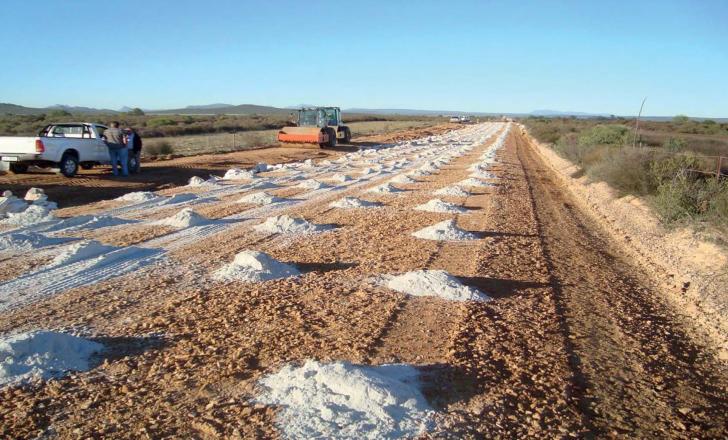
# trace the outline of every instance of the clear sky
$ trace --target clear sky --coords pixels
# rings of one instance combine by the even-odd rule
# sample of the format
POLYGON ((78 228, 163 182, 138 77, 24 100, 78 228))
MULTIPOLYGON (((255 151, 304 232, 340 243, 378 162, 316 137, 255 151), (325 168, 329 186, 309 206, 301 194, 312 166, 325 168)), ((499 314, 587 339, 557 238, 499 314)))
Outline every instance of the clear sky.
POLYGON ((512 112, 548 109, 635 115, 642 97, 647 96, 645 114, 728 117, 728 0, 656 1, 517 1, 357 1, 131 0, 124 1, 56 0, 3 0, 0 4, 0 40, 3 44, 0 65, 0 101, 30 106, 61 104, 106 107, 176 108, 192 104, 226 103, 286 106, 304 103, 353 107, 512 112))

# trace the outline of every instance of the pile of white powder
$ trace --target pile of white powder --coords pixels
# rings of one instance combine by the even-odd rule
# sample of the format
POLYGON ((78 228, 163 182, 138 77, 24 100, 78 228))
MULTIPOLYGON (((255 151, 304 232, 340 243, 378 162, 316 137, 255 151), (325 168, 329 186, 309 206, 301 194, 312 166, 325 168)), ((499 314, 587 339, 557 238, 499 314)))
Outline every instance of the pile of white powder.
POLYGON ((139 192, 134 192, 128 193, 115 199, 117 201, 138 203, 153 200, 159 197, 161 197, 152 192, 146 191, 141 191, 139 192))
POLYGON ((363 200, 353 197, 345 197, 329 204, 330 207, 347 209, 356 208, 367 208, 378 207, 382 205, 376 202, 372 202, 363 200))
POLYGON ((479 291, 464 285, 456 278, 450 275, 446 271, 440 270, 418 270, 391 277, 385 278, 387 287, 396 291, 410 295, 417 296, 434 296, 449 300, 458 301, 465 301, 469 300, 480 301, 487 301, 491 298, 479 291))
POLYGON ((187 186, 192 187, 209 186, 213 186, 217 185, 216 180, 210 179, 211 180, 206 180, 202 178, 197 176, 194 176, 189 179, 189 182, 187 186))
POLYGON ((236 280, 250 282, 259 282, 300 275, 300 273, 294 266, 283 263, 276 260, 264 253, 251 250, 247 250, 241 252, 236 255, 232 263, 225 266, 215 272, 213 276, 216 279, 226 281, 236 280))
POLYGON ((269 217, 262 223, 253 227, 253 229, 259 232, 270 233, 293 234, 306 234, 315 233, 330 229, 330 227, 325 225, 318 225, 310 223, 303 219, 296 219, 286 215, 279 215, 281 216, 269 217))
POLYGON ((88 241, 84 240, 72 244, 68 246, 58 255, 54 259, 51 264, 51 266, 57 266, 71 264, 83 260, 97 257, 99 256, 113 251, 119 249, 118 247, 104 245, 95 240, 88 241))
POLYGON ((174 227, 175 228, 185 228, 209 224, 211 221, 197 213, 191 208, 184 208, 173 216, 154 222, 154 224, 174 227))
POLYGON ((225 180, 249 180, 255 178, 254 171, 242 170, 238 168, 233 168, 228 170, 227 170, 222 179, 225 180))
POLYGON ((274 203, 278 203, 286 200, 285 199, 270 195, 265 192, 261 191, 261 192, 252 193, 244 196, 237 200, 238 203, 243 203, 259 205, 266 205, 274 203))
POLYGON ((400 189, 393 186, 389 183, 385 183, 380 185, 375 186, 367 190, 367 192, 371 193, 384 194, 388 194, 397 193, 405 191, 405 190, 400 189))
POLYGON ((30 232, 12 232, 0 235, 0 250, 7 251, 28 251, 58 244, 73 240, 73 238, 67 237, 48 237, 41 234, 30 232))
POLYGON ((455 197, 466 197, 470 195, 469 191, 459 186, 453 185, 455 186, 447 186, 433 192, 433 194, 438 195, 450 196, 455 197))
POLYGON ((462 213, 468 211, 462 207, 452 203, 445 202, 439 199, 432 199, 426 203, 419 205, 414 208, 416 210, 429 212, 444 213, 462 213))
POLYGON ((0 386, 22 382, 32 378, 48 379, 54 377, 60 377, 71 371, 84 371, 89 369, 89 359, 92 354, 100 351, 104 348, 101 344, 71 335, 63 333, 47 331, 35 331, 0 337, 0 386))
POLYGON ((326 438, 331 439, 386 439, 417 438, 431 428, 433 411, 420 390, 419 371, 412 366, 399 364, 375 366, 361 366, 343 362, 326 364, 311 360, 300 366, 290 365, 258 381, 264 391, 255 400, 261 403, 280 406, 277 423, 284 437, 290 439, 326 438))
POLYGON ((313 179, 309 179, 301 182, 295 187, 305 189, 312 190, 316 190, 326 188, 330 188, 331 186, 313 179))
POLYGON ((422 239, 441 241, 461 241, 477 239, 477 236, 471 233, 458 228, 454 220, 450 219, 419 230, 411 234, 413 236, 422 239))

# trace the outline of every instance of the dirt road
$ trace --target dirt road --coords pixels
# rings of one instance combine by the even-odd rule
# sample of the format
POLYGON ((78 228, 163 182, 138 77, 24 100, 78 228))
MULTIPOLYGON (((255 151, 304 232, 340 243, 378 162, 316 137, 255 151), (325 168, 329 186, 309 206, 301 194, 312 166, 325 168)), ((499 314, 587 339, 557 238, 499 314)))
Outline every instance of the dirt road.
MULTIPOLYGON (((560 185, 519 130, 511 128, 489 171, 497 176, 491 186, 473 187, 468 197, 442 197, 469 209, 460 215, 426 212, 411 209, 433 198, 433 191, 469 178, 470 168, 506 128, 503 124, 465 129, 458 134, 401 153, 410 162, 398 171, 379 174, 340 188, 306 191, 293 182, 269 193, 292 198, 297 202, 259 209, 232 202, 251 188, 214 188, 194 208, 235 222, 178 232, 138 224, 136 245, 164 249, 166 259, 113 279, 73 284, 77 275, 67 275, 63 289, 52 290, 53 282, 38 276, 22 287, 29 292, 47 292, 0 313, 0 333, 38 328, 74 330, 110 346, 88 372, 72 374, 62 379, 0 389, 0 436, 33 437, 42 434, 64 438, 108 437, 269 438, 286 431, 278 408, 254 402, 259 379, 291 362, 340 360, 373 365, 396 362, 416 365, 422 373, 423 390, 436 414, 426 436, 433 438, 626 438, 721 438, 728 434, 728 370, 698 338, 677 310, 672 310, 640 268, 624 260, 619 249, 560 185), (376 277, 423 269, 443 269, 493 298, 489 302, 449 301, 441 298, 408 296, 383 287, 376 277), (261 250, 281 261, 292 263, 304 272, 301 277, 254 283, 213 281, 210 274, 245 249, 261 250), (394 194, 374 194, 366 190, 415 169, 430 159, 423 154, 429 147, 446 153, 478 131, 493 130, 488 140, 429 174, 396 186, 407 191, 394 194), (313 223, 337 226, 326 233, 301 236, 255 234, 250 227, 280 212, 300 216, 313 223), (476 240, 458 242, 421 240, 410 233, 452 217, 462 229, 478 234, 476 240), (328 203, 350 195, 385 205, 374 209, 337 209, 328 203), (48 290, 32 290, 47 282, 48 290)), ((108 212, 134 220, 158 218, 173 211, 161 204, 135 209, 103 205, 108 212)), ((85 237, 115 244, 131 235, 117 227, 85 232, 85 237)), ((349 170, 367 169, 372 164, 359 157, 347 164, 349 170)), ((76 214, 99 211, 98 205, 76 209, 76 214)), ((328 169, 308 174, 322 179, 333 172, 328 169)), ((38 255, 15 259, 29 262, 38 255)))

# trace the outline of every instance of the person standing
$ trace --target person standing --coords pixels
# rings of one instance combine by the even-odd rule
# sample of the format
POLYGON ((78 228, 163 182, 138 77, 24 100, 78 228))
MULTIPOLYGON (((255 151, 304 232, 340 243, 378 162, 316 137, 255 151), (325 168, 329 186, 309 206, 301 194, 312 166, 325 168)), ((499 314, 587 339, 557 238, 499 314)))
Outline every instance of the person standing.
POLYGON ((106 138, 106 143, 109 153, 113 176, 117 176, 119 173, 117 170, 117 163, 119 164, 122 176, 128 176, 128 149, 124 142, 124 133, 119 127, 119 123, 115 121, 110 123, 110 128, 104 131, 104 135, 106 138))
POLYGON ((132 173, 138 173, 140 170, 140 165, 142 145, 142 138, 136 131, 133 127, 127 127, 127 146, 129 151, 130 157, 130 166, 133 166, 129 171, 132 173))

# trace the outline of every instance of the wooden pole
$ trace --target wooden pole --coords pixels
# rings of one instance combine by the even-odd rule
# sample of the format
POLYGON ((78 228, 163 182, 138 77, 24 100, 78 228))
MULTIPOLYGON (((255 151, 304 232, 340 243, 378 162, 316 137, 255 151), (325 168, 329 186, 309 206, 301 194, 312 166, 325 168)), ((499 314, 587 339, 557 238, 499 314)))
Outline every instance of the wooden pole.
POLYGON ((642 111, 643 111, 644 104, 647 98, 648 97, 645 97, 642 102, 640 108, 636 121, 635 131, 633 141, 633 148, 636 147, 637 137, 638 139, 639 127, 639 123, 642 111))

